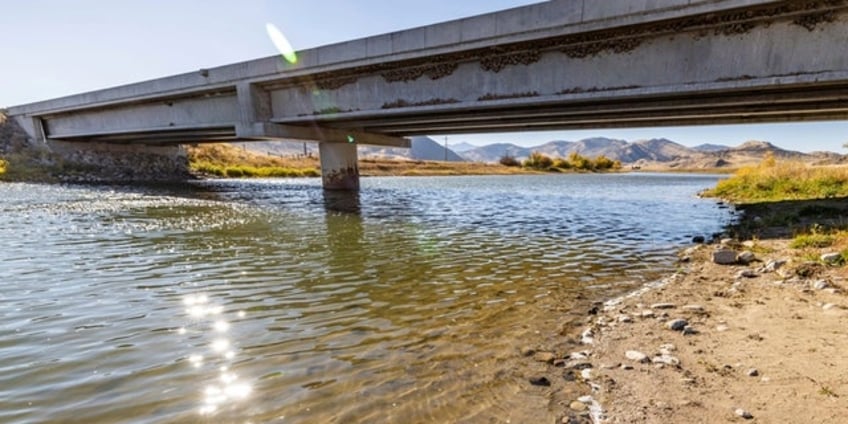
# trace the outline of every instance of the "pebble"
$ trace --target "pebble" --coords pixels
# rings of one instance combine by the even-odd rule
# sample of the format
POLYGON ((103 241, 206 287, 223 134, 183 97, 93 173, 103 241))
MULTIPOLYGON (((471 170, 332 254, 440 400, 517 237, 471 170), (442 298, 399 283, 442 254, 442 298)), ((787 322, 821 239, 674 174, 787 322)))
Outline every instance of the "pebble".
POLYGON ((713 252, 712 259, 715 264, 724 265, 731 265, 736 263, 736 252, 732 250, 726 249, 720 249, 713 252))
POLYGON ((702 314, 706 312, 704 307, 700 305, 685 305, 684 307, 683 305, 683 310, 689 312, 700 314, 702 314))
POLYGON ((565 364, 566 368, 580 370, 593 368, 593 364, 584 360, 576 360, 574 361, 569 361, 569 362, 565 364))
POLYGON ((581 335, 581 343, 586 344, 593 344, 594 342, 594 333, 592 329, 588 327, 581 335))
POLYGON ((688 326, 688 322, 684 319, 675 319, 666 323, 666 327, 671 330, 676 331, 683 331, 686 326, 688 326))
POLYGON ((621 364, 621 369, 626 370, 632 370, 634 369, 633 366, 632 366, 628 364, 621 364))
POLYGON ((764 268, 765 273, 766 272, 774 272, 781 268, 781 267, 787 263, 787 261, 785 260, 772 260, 768 262, 764 268))
POLYGON ((586 404, 592 404, 594 400, 592 396, 590 395, 585 395, 578 398, 578 401, 583 403, 586 404))
POLYGON ((649 357, 645 354, 641 352, 632 350, 625 352, 625 357, 630 360, 643 363, 648 362, 650 361, 649 357))
POLYGON ((677 306, 673 303, 659 303, 651 305, 651 309, 673 309, 677 306))
POLYGON ((826 253, 820 256, 821 260, 821 261, 829 264, 833 264, 841 262, 843 259, 841 254, 839 253, 826 253))
POLYGON ((730 238, 722 238, 720 241, 720 245, 725 246, 726 246, 730 245, 734 243, 734 239, 730 238))
POLYGON ((738 416, 743 418, 747 420, 753 419, 753 415, 749 412, 741 408, 739 408, 735 410, 735 414, 738 416))
POLYGON ((659 356, 652 357, 652 362, 656 364, 663 364, 671 366, 677 366, 680 364, 680 360, 674 356, 668 355, 663 355, 659 356))
POLYGON ((817 290, 822 290, 826 289, 830 286, 828 282, 824 280, 817 280, 812 283, 812 287, 817 290))
POLYGON ((750 263, 755 261, 756 259, 755 255, 752 252, 748 251, 744 251, 737 255, 736 260, 738 262, 745 265, 750 264, 750 263))
POLYGON ((689 325, 688 325, 683 328, 683 335, 693 335, 698 333, 698 331, 693 327, 689 325))
POLYGON ((582 379, 587 381, 592 379, 592 374, 593 370, 591 368, 581 369, 581 377, 582 379))
POLYGON ((724 332, 729 330, 729 327, 726 325, 722 325, 724 324, 716 326, 716 331, 720 332, 724 332))
POLYGON ((535 386, 543 386, 547 387, 551 385, 551 383, 546 377, 542 376, 540 377, 531 377, 529 380, 530 383, 535 386))
POLYGON ((737 272, 736 278, 755 278, 759 275, 753 270, 743 270, 738 273, 737 272))
POLYGON ((677 349, 674 345, 670 344, 664 344, 659 347, 659 351, 661 355, 671 355, 671 352, 673 352, 677 349))
POLYGON ((755 368, 751 368, 746 372, 747 376, 752 377, 760 376, 759 375, 759 371, 755 368))
POLYGON ((607 370, 616 369, 614 368, 619 368, 621 364, 619 363, 615 363, 613 364, 601 364, 601 368, 607 370))
POLYGON ((586 404, 579 401, 572 401, 569 406, 572 410, 580 412, 585 411, 587 408, 586 404))
POLYGON ((622 315, 618 316, 618 321, 622 323, 630 323, 633 321, 631 317, 627 315, 622 315))
POLYGON ((538 352, 534 354, 534 360, 535 360, 539 362, 552 363, 556 359, 556 355, 554 353, 548 352, 538 352))
POLYGON ((747 248, 753 248, 757 245, 756 244, 755 242, 751 240, 747 240, 742 243, 743 246, 747 248))
POLYGON ((656 316, 654 311, 650 310, 643 310, 645 311, 641 311, 640 315, 641 317, 646 319, 653 318, 656 316))

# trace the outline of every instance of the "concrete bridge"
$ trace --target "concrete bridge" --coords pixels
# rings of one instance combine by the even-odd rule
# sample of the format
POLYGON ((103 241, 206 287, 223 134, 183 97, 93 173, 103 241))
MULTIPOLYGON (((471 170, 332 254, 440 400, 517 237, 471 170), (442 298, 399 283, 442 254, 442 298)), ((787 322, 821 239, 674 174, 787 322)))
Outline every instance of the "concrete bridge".
POLYGON ((157 150, 167 155, 176 154, 179 144, 247 140, 294 139, 318 141, 325 189, 358 189, 357 144, 408 146, 405 136, 417 135, 588 128, 768 122, 845 119, 848 114, 848 58, 848 0, 769 1, 765 0, 553 0, 543 3, 297 52, 298 62, 290 63, 277 56, 15 107, 8 112, 37 141, 53 146, 127 153, 157 150))

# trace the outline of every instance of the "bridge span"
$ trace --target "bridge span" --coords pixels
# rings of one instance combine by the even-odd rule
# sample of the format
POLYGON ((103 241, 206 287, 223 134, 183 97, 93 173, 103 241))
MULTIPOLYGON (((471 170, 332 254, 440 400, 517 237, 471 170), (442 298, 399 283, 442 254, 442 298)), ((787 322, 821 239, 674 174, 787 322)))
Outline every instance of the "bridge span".
POLYGON ((848 0, 630 0, 626 1, 552 0, 543 3, 296 52, 298 59, 294 64, 276 56, 9 108, 9 115, 28 132, 32 141, 62 148, 111 150, 120 145, 121 154, 159 149, 166 154, 175 154, 182 143, 290 139, 318 141, 325 189, 358 189, 357 144, 409 146, 405 136, 537 130, 827 120, 848 118, 848 55, 844 54, 848 33, 848 0))

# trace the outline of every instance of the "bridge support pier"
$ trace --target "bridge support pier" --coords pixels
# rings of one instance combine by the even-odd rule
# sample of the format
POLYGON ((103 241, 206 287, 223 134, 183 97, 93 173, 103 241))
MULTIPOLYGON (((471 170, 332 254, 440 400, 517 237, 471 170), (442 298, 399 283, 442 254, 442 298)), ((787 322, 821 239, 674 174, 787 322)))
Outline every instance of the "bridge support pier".
POLYGON ((360 189, 357 151, 357 145, 353 143, 321 142, 319 145, 319 152, 321 167, 323 188, 326 190, 342 190, 355 191, 360 189))

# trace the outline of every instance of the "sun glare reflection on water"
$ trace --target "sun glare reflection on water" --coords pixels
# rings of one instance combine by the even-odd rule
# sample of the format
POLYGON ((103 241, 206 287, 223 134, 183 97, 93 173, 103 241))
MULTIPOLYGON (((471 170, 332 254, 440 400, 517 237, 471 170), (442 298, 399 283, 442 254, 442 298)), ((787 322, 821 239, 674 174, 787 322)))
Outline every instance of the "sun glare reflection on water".
MULTIPOLYGON (((229 331, 231 325, 223 316, 223 306, 211 304, 209 297, 204 294, 192 294, 184 297, 183 302, 187 316, 194 321, 190 329, 182 327, 177 330, 177 334, 184 335, 189 333, 202 334, 214 333, 214 338, 207 346, 209 358, 199 353, 194 353, 188 357, 189 364, 196 369, 202 369, 207 365, 216 367, 218 374, 217 379, 206 385, 202 392, 202 401, 198 411, 202 415, 212 415, 218 413, 224 405, 234 406, 236 402, 242 401, 248 398, 252 392, 252 385, 241 380, 236 372, 231 370, 232 363, 236 357, 232 341, 222 334, 229 331)), ((235 314, 241 319, 245 316, 244 311, 239 311, 235 314)))

